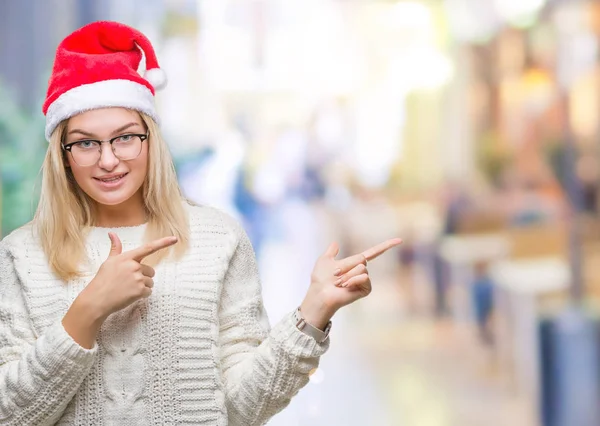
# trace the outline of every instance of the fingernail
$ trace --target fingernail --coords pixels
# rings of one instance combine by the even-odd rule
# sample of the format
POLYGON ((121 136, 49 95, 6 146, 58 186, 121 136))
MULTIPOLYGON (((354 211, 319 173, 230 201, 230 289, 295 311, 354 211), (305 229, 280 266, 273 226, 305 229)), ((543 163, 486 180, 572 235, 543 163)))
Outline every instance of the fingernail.
POLYGON ((336 280, 334 284, 339 287, 342 282, 342 278, 338 278, 340 279, 336 280))
POLYGON ((341 286, 345 288, 346 287, 348 286, 348 282, 344 282, 341 286))
POLYGON ((341 269, 339 268, 334 271, 334 276, 338 276, 341 272, 341 269))

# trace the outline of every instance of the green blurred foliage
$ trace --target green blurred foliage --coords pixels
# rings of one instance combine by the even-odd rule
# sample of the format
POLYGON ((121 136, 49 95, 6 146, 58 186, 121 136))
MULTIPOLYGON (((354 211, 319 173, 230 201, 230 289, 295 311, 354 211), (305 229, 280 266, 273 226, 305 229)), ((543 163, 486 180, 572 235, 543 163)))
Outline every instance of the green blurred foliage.
POLYGON ((44 119, 42 114, 29 114, 19 107, 11 96, 9 91, 0 83, 0 236, 6 235, 31 219, 35 210, 39 194, 39 172, 46 150, 47 144, 44 137, 44 119))

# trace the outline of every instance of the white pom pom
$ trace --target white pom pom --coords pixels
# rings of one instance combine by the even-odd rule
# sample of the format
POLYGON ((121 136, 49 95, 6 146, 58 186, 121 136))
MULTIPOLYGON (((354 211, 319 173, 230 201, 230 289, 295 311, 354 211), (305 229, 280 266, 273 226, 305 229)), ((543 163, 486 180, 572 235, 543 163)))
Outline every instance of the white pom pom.
POLYGON ((155 68, 145 71, 144 78, 157 90, 163 89, 167 84, 167 78, 166 74, 162 69, 158 68, 155 68))

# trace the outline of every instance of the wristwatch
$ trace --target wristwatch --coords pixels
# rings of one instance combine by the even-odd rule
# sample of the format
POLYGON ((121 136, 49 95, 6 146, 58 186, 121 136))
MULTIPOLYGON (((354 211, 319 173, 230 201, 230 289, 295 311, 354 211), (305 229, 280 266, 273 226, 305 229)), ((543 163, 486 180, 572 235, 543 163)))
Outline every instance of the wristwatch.
POLYGON ((303 318, 299 306, 294 312, 294 319, 296 323, 296 327, 301 331, 309 336, 313 337, 318 343, 322 343, 328 338, 333 322, 329 321, 324 330, 320 330, 309 323, 303 318))

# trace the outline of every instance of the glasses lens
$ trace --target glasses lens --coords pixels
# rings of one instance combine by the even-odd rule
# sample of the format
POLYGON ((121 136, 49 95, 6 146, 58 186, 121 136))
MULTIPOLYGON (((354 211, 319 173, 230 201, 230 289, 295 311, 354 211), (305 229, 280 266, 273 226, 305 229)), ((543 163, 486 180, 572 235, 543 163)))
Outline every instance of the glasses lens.
POLYGON ((130 160, 138 157, 141 151, 142 145, 142 140, 139 136, 135 135, 125 135, 115 139, 112 145, 114 153, 119 159, 124 160, 130 160))
POLYGON ((92 141, 83 141, 83 142, 74 144, 71 148, 71 152, 73 159, 78 165, 83 166, 90 166, 95 164, 98 160, 100 156, 100 146, 98 142, 92 141))

